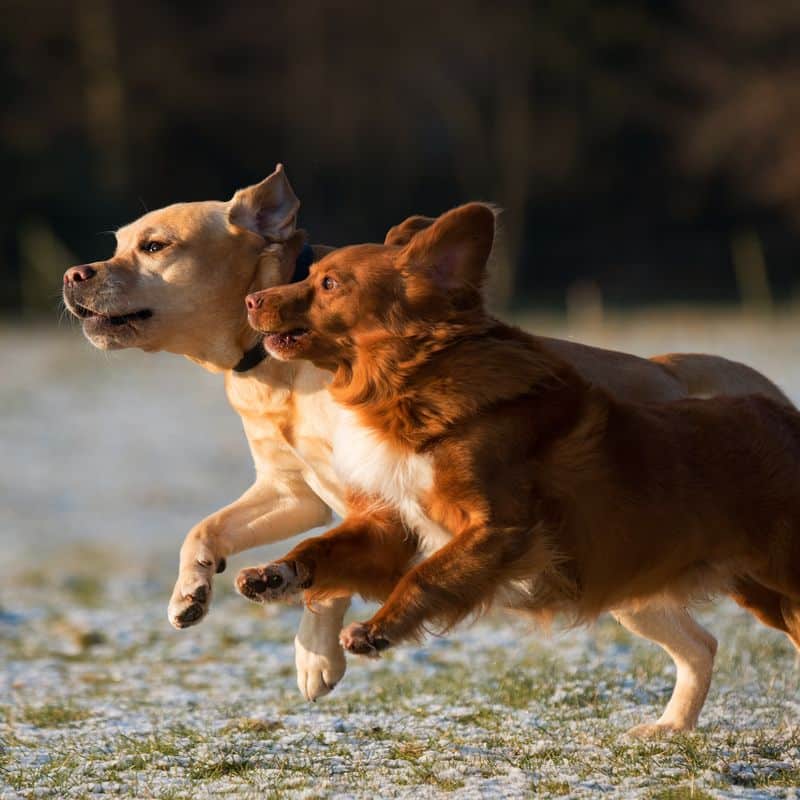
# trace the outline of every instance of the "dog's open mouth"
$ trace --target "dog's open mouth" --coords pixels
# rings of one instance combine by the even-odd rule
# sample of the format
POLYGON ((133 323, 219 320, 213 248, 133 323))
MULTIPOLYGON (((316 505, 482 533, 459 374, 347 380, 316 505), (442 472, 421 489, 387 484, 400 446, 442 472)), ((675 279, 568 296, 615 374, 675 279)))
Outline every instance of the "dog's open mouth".
POLYGON ((300 345, 306 341, 311 333, 309 329, 298 328, 283 332, 269 332, 264 335, 264 345, 268 351, 283 354, 287 354, 298 349, 300 345))
POLYGON ((131 313, 120 315, 112 315, 98 312, 76 303, 73 303, 71 309, 76 316, 86 321, 90 320, 99 325, 108 325, 116 327, 125 325, 131 322, 145 320, 153 316, 153 312, 149 309, 144 309, 131 313))
POLYGON ((268 346, 275 346, 279 348, 288 348, 295 345, 310 333, 309 329, 297 328, 284 332, 270 332, 265 335, 265 344, 268 346))

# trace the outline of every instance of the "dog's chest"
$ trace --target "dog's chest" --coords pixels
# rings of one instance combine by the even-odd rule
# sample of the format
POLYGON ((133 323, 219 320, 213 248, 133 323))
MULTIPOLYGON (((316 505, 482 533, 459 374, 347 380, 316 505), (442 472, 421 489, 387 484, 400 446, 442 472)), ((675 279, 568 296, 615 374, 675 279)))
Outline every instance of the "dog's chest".
POLYGON ((354 413, 343 409, 334 434, 333 449, 334 465, 341 481, 347 486, 370 495, 378 497, 398 510, 406 526, 415 531, 420 539, 420 550, 431 552, 441 547, 451 538, 451 534, 427 516, 420 502, 433 485, 433 465, 430 457, 398 450, 384 441, 371 429, 361 424, 354 413))

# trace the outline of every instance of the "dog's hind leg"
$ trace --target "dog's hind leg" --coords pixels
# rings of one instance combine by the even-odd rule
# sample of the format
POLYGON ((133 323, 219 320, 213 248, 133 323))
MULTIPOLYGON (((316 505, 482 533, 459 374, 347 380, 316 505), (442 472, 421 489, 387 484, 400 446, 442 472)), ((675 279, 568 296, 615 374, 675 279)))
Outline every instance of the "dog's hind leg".
POLYGON ((615 610, 612 615, 628 630, 661 646, 673 660, 676 666, 676 683, 668 705, 657 722, 635 726, 628 733, 635 736, 655 736, 670 732, 692 730, 695 726, 709 689, 717 645, 716 639, 696 622, 685 609, 653 607, 635 611, 627 610, 615 610))
POLYGON ((785 632, 796 648, 800 651, 800 604, 777 591, 767 587, 750 578, 737 578, 733 588, 729 594, 736 603, 747 610, 766 626, 785 632))
POLYGON ((781 598, 781 608, 782 614, 786 628, 787 635, 798 651, 798 657, 800 657, 800 601, 785 596, 781 598))

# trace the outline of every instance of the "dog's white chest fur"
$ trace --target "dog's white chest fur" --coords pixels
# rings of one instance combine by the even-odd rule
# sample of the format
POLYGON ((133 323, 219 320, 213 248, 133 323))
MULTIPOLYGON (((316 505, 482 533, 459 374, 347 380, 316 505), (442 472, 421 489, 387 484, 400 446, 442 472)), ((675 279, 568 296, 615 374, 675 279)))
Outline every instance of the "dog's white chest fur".
POLYGON ((340 479, 346 486, 380 498, 398 510, 408 528, 414 530, 420 539, 420 549, 427 553, 437 550, 451 538, 451 534, 427 516, 420 504, 420 497, 431 488, 433 481, 433 465, 429 457, 411 453, 403 453, 389 446, 371 429, 360 424, 355 413, 343 409, 333 436, 333 455, 335 467, 340 479))

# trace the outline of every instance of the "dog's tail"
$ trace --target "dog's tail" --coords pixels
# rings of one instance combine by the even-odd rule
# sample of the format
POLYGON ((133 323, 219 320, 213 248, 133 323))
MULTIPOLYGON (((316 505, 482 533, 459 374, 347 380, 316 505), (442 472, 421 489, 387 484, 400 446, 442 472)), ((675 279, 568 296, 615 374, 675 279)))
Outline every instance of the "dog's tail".
POLYGON ((783 404, 791 406, 791 401, 775 384, 759 372, 744 364, 717 356, 702 354, 692 354, 673 353, 653 357, 651 360, 659 364, 680 382, 689 396, 696 397, 707 397, 721 395, 736 396, 750 394, 761 394, 783 404))

